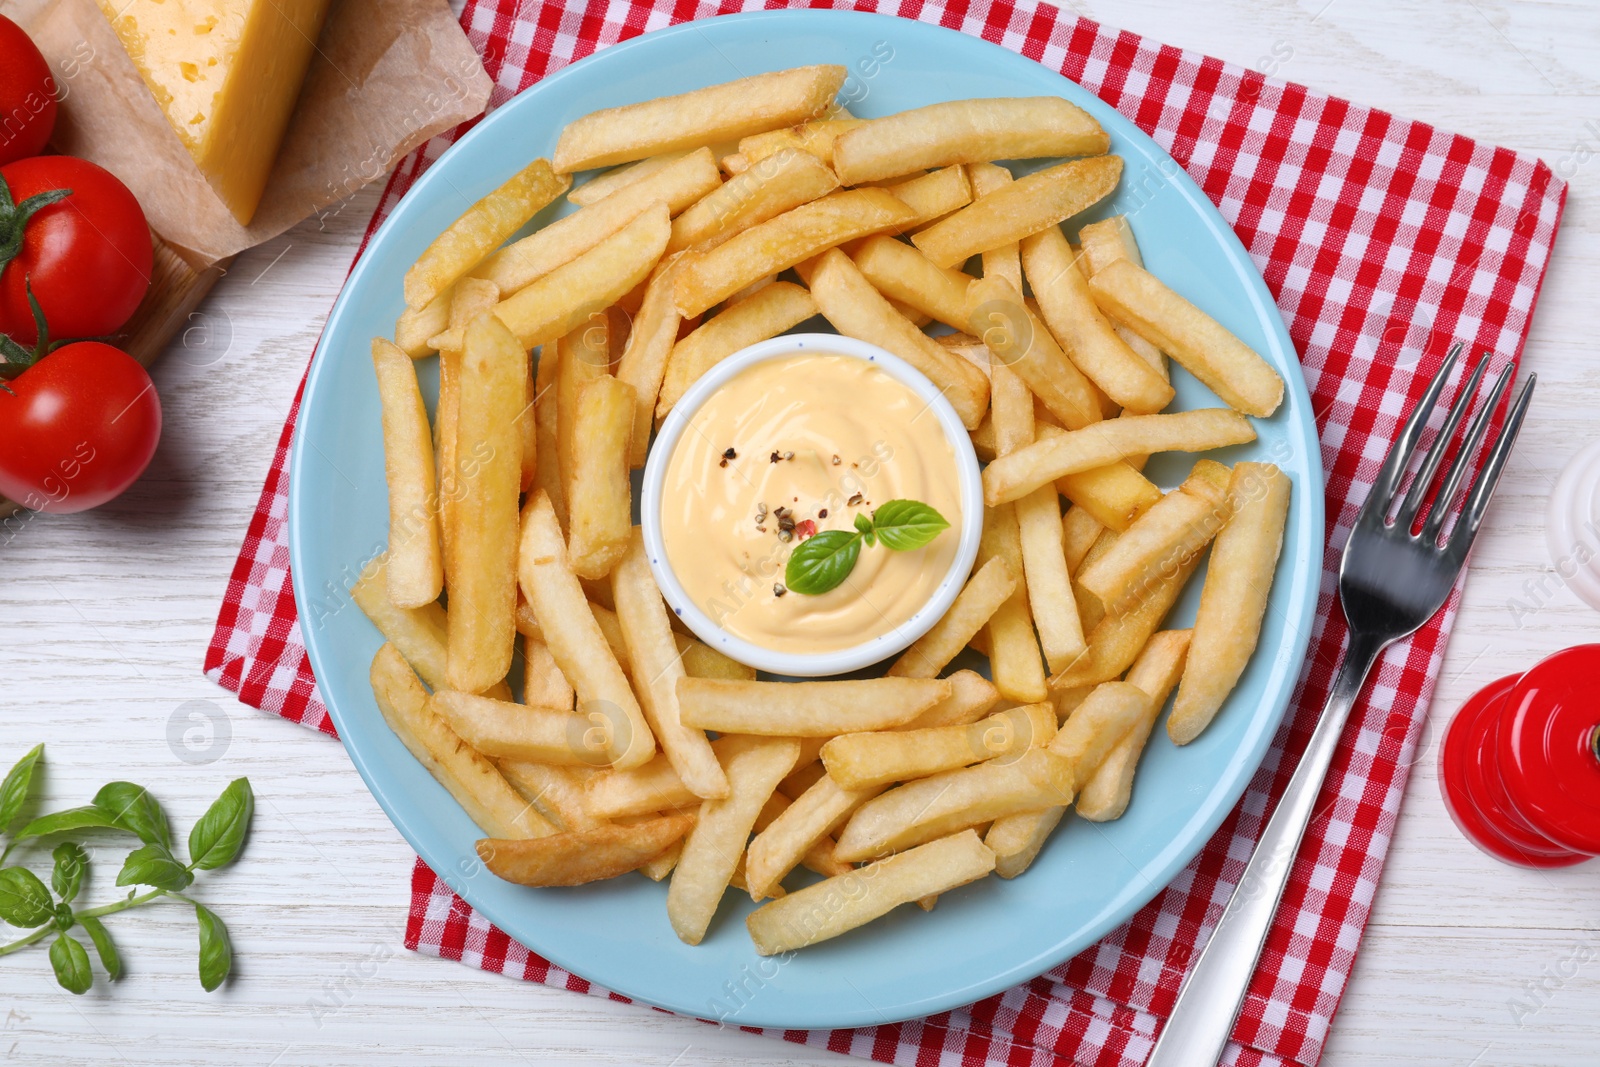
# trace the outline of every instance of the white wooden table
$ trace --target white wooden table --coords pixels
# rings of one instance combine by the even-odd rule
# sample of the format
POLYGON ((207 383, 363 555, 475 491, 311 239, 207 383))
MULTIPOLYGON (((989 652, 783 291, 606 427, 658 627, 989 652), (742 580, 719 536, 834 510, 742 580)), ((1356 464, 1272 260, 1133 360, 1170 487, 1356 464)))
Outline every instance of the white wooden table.
MULTIPOLYGON (((183 832, 230 778, 248 773, 260 799, 244 862, 208 879, 200 893, 230 925, 236 952, 235 981, 209 996, 196 983, 194 921, 187 909, 165 904, 111 920, 130 973, 77 999, 56 988, 40 949, 0 959, 0 1061, 25 1063, 258 1064, 533 1062, 822 1063, 832 1054, 500 977, 404 951, 401 940, 413 854, 372 801, 339 744, 238 704, 199 674, 217 607, 298 380, 377 197, 374 189, 240 258, 154 375, 165 402, 166 434, 148 476, 121 500, 92 514, 34 519, 3 544, 0 574, 0 762, 47 741, 46 795, 53 805, 83 803, 104 780, 130 778, 157 792, 183 832), (219 720, 216 737, 191 732, 196 709, 219 720)), ((1206 0, 1081 0, 1078 13, 1541 156, 1572 184, 1567 210, 1524 364, 1542 378, 1530 419, 1476 553, 1471 580, 1375 907, 1324 1063, 1577 1064, 1597 1062, 1595 1011, 1600 984, 1600 862, 1549 874, 1517 871, 1484 858, 1458 835, 1441 805, 1435 763, 1443 722, 1473 689, 1561 647, 1600 636, 1600 619, 1557 581, 1542 538, 1545 498, 1567 458, 1600 433, 1600 364, 1593 359, 1600 250, 1600 7, 1577 0, 1206 0)), ((119 849, 102 858, 89 898, 109 900, 119 849)))

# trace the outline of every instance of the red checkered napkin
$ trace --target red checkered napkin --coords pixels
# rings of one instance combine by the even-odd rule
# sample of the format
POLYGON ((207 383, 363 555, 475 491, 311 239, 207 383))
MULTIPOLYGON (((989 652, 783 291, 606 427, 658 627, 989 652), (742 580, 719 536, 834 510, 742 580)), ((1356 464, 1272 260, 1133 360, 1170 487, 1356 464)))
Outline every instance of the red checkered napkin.
MULTIPOLYGON (((1455 338, 1508 362, 1519 359, 1566 192, 1543 163, 1058 12, 1002 0, 821 3, 809 6, 857 7, 940 24, 1020 52, 1086 86, 1147 131, 1183 165, 1230 221, 1273 291, 1302 362, 1315 407, 1327 477, 1327 543, 1341 547, 1398 425, 1455 338)), ((1191 955, 1205 940, 1242 872, 1272 800, 1286 784, 1326 695, 1344 638, 1344 621, 1333 605, 1335 551, 1328 552, 1313 642, 1292 709, 1248 791, 1198 858, 1132 920, 1086 951, 1037 979, 965 1008, 904 1024, 844 1031, 788 1031, 774 1036, 894 1063, 1141 1063, 1174 999, 1191 955)), ((1366 923, 1460 590, 1437 619, 1385 655, 1335 759, 1227 1055, 1228 1064, 1316 1063, 1366 923)), ((204 669, 244 701, 332 734, 300 637, 288 575, 286 462, 295 414, 292 410, 222 607, 204 669)), ((660 26, 781 2, 730 0, 718 8, 691 0, 591 0, 586 5, 530 0, 469 0, 462 20, 496 82, 493 106, 576 58, 660 26)), ((488 969, 588 993, 607 993, 531 954, 477 914, 419 861, 414 873, 407 946, 488 969)), ((460 134, 436 137, 397 168, 368 231, 369 236, 421 171, 460 134)))

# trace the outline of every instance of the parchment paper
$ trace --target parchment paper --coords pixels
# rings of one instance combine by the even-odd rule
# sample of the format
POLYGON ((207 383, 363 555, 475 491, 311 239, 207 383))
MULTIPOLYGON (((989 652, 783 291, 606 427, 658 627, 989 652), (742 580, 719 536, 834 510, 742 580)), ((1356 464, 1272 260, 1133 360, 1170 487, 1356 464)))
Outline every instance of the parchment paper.
POLYGON ((382 176, 402 157, 429 138, 483 112, 492 84, 445 0, 335 0, 263 200, 249 227, 241 227, 198 171, 94 0, 0 0, 0 10, 27 28, 54 69, 63 101, 52 145, 57 151, 90 159, 115 173, 137 195, 153 230, 199 265, 210 264, 270 238, 382 176))

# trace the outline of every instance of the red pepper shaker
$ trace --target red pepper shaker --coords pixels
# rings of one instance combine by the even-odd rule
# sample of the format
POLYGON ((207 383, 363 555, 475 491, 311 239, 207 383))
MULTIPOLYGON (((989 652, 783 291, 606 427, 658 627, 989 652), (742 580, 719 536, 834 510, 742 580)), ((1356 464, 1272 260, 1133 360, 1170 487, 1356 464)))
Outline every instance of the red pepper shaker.
POLYGON ((1447 728, 1440 754, 1441 787, 1448 811, 1466 837, 1488 854, 1510 864, 1541 868, 1568 866, 1600 854, 1600 643, 1573 647, 1552 655, 1520 676, 1507 676, 1485 686, 1462 706, 1447 728))

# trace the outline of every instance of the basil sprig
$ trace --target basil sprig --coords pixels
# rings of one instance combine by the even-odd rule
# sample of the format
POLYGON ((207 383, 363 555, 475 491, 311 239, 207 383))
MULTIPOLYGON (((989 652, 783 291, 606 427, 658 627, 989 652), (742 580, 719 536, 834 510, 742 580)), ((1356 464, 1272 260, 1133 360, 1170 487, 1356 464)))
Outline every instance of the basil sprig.
POLYGON ((854 519, 855 531, 831 530, 820 532, 800 543, 789 556, 785 572, 785 584, 789 590, 805 595, 821 595, 841 585, 857 565, 863 543, 869 546, 877 544, 894 551, 911 551, 930 543, 951 524, 932 507, 919 501, 899 499, 884 502, 870 518, 858 513, 854 519))
POLYGON ((210 909, 182 892, 194 882, 195 874, 231 864, 243 847, 253 813, 253 794, 246 778, 231 782, 196 824, 188 837, 188 863, 176 854, 166 813, 147 789, 129 782, 111 782, 97 792, 91 804, 33 818, 13 832, 28 799, 35 769, 42 759, 42 744, 29 751, 0 782, 0 834, 10 837, 0 855, 0 921, 32 931, 0 948, 0 958, 54 935, 48 955, 58 983, 74 995, 88 991, 93 981, 89 954, 74 930, 88 937, 108 978, 116 981, 122 974, 121 958, 100 918, 163 899, 174 899, 194 908, 199 932, 199 978, 205 991, 218 989, 231 971, 232 949, 225 925, 210 909), (13 850, 46 837, 91 830, 107 830, 136 837, 142 844, 127 855, 115 884, 132 887, 124 898, 100 906, 75 909, 72 905, 84 883, 90 855, 77 841, 63 840, 53 848, 49 886, 27 866, 3 866, 13 850))

